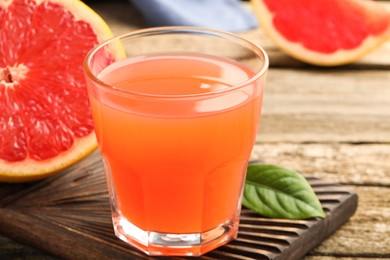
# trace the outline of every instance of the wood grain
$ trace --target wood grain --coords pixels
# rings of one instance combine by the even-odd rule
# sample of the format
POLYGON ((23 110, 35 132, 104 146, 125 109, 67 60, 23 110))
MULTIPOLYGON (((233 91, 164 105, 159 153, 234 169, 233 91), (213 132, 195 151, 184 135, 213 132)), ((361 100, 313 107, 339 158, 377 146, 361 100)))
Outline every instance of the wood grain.
POLYGON ((365 257, 390 258, 390 253, 389 249, 390 241, 390 189, 386 187, 359 187, 354 189, 359 195, 359 199, 360 205, 356 216, 351 219, 347 224, 340 229, 336 231, 335 235, 326 240, 317 248, 311 254, 318 255, 329 255, 349 257, 365 257))
POLYGON ((304 172, 310 176, 322 178, 347 185, 356 191, 359 197, 359 206, 356 214, 351 220, 317 248, 311 251, 309 255, 342 257, 390 258, 390 144, 376 144, 310 143, 306 144, 298 143, 284 143, 258 143, 252 154, 252 160, 261 158, 267 162, 286 166, 304 172))
POLYGON ((353 70, 310 70, 270 69, 267 80, 266 90, 264 99, 262 120, 258 140, 266 142, 374 142, 388 143, 390 138, 390 70, 378 70, 372 71, 366 70, 357 72, 353 70))
POLYGON ((390 145, 386 144, 345 144, 335 143, 331 144, 315 143, 302 144, 300 143, 259 143, 254 148, 252 155, 253 159, 261 158, 270 163, 278 164, 293 168, 309 175, 330 180, 348 185, 365 186, 370 187, 374 186, 381 187, 390 187, 390 145))
MULTIPOLYGON (((0 208, 0 233, 62 258, 71 259, 148 259, 146 255, 131 247, 115 237, 112 225, 110 207, 100 154, 95 153, 63 173, 42 181, 27 184, 15 185, 1 185, 0 208)), ((251 210, 243 209, 241 216, 238 238, 230 243, 207 254, 199 259, 299 259, 342 225, 354 214, 357 206, 357 196, 352 190, 334 183, 315 178, 309 176, 308 180, 320 200, 326 215, 325 219, 292 220, 263 218, 251 210)))

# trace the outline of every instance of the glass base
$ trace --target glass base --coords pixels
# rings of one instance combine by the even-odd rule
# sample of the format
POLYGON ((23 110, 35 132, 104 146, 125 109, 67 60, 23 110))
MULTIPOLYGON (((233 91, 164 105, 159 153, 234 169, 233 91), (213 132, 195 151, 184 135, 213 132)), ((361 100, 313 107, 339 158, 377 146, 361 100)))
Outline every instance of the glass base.
POLYGON ((115 213, 113 217, 113 222, 116 236, 147 254, 152 255, 177 256, 199 256, 216 248, 236 238, 238 233, 239 217, 239 211, 234 218, 227 222, 209 231, 198 233, 180 234, 158 233, 160 232, 146 231, 141 229, 131 223, 125 218, 115 213))

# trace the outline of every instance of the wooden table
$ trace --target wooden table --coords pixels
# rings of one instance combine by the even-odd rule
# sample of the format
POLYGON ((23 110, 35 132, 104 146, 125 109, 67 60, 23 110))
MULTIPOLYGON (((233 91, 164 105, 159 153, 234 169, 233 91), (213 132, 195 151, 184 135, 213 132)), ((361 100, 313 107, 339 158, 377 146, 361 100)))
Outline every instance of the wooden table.
MULTIPOLYGON (((308 254, 304 259, 358 258, 362 259, 383 258, 390 258, 390 71, 390 42, 355 64, 334 68, 322 68, 306 65, 290 58, 275 47, 262 33, 259 28, 242 34, 263 46, 268 53, 271 61, 266 89, 261 126, 257 141, 253 151, 252 159, 260 158, 268 162, 294 168, 306 174, 337 182, 353 188, 359 194, 359 208, 350 221, 308 254)), ((144 26, 141 16, 125 1, 92 1, 90 4, 110 25, 115 35, 144 26)), ((0 235, 0 259, 53 259, 53 257, 0 235)))

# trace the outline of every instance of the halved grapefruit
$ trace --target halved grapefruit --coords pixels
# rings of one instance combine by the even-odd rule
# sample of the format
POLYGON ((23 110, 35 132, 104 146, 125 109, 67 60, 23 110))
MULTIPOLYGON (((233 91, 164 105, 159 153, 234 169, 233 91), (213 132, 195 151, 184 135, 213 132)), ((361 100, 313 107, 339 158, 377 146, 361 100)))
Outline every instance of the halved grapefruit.
POLYGON ((257 16, 264 31, 274 43, 291 56, 299 60, 312 64, 323 66, 333 66, 351 63, 357 60, 386 41, 390 39, 390 13, 381 3, 369 0, 251 0, 254 11, 257 16))
MULTIPOLYGON (((85 55, 96 44, 112 36, 110 29, 100 16, 80 1, 76 0, 0 0, 0 181, 20 182, 44 178, 80 160, 96 148, 95 134, 82 67, 82 62, 85 55)), ((112 52, 106 58, 114 60, 117 54, 112 52)))

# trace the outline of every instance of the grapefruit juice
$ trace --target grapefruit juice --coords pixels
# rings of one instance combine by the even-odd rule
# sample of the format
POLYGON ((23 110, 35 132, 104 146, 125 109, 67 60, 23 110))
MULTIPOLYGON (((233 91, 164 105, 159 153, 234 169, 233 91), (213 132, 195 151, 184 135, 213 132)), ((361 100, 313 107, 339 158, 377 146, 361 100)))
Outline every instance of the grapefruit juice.
POLYGON ((118 237, 151 255, 200 255, 231 240, 237 236, 242 194, 249 157, 256 138, 261 110, 265 70, 255 71, 233 58, 198 52, 163 52, 131 56, 107 65, 99 62, 99 53, 91 54, 91 69, 96 76, 91 80, 87 70, 86 77, 96 134, 105 169, 112 207, 114 229, 118 237))

